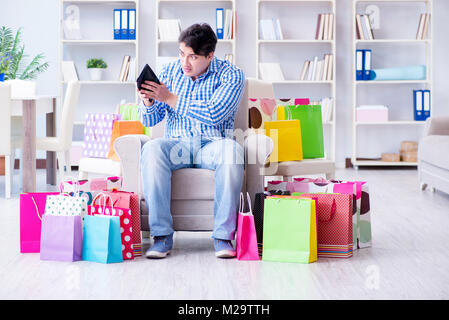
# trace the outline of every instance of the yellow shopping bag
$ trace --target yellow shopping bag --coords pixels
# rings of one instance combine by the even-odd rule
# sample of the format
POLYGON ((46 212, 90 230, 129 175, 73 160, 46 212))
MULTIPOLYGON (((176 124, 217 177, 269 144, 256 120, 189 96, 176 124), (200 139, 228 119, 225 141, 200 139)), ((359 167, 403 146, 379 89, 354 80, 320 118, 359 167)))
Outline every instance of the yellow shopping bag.
POLYGON ((273 141, 274 145, 273 151, 269 159, 270 162, 291 161, 303 160, 301 132, 300 121, 298 120, 277 120, 275 121, 269 121, 265 122, 266 135, 270 137, 273 141))

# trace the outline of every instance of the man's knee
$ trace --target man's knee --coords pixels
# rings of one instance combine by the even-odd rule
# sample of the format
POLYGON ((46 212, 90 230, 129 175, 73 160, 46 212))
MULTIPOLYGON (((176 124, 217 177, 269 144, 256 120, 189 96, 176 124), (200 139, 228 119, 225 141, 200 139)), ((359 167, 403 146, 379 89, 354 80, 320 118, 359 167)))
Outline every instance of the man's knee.
POLYGON ((242 146, 234 140, 225 138, 227 139, 220 140, 219 145, 216 152, 216 160, 218 163, 225 164, 236 165, 234 164, 243 165, 244 163, 244 151, 242 146))
POLYGON ((144 145, 141 152, 142 158, 142 164, 146 163, 148 161, 158 159, 165 157, 166 157, 167 153, 168 142, 167 140, 162 138, 157 138, 159 139, 150 140, 144 144, 144 145))

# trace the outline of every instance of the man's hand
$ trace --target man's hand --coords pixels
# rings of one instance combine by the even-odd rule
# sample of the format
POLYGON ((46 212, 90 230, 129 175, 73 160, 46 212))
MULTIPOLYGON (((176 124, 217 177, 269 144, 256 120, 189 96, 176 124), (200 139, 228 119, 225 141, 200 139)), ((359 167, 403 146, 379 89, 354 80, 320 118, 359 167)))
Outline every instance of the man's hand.
POLYGON ((161 83, 160 85, 154 82, 149 81, 145 81, 142 85, 142 90, 139 91, 139 94, 145 105, 149 106, 152 105, 151 99, 163 102, 169 105, 174 109, 175 109, 177 102, 177 96, 169 91, 165 84, 161 83))

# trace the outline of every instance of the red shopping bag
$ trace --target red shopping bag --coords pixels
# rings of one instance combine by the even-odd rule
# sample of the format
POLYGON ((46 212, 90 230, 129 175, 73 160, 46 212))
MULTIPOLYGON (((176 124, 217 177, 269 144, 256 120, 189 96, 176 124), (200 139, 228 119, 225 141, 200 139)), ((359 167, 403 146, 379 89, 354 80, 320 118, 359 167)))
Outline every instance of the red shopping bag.
POLYGON ((352 194, 310 194, 301 194, 302 197, 307 197, 316 199, 316 204, 318 220, 318 257, 324 257, 347 258, 352 257, 353 253, 353 231, 352 208, 352 194))
POLYGON ((111 198, 104 193, 99 193, 94 199, 91 206, 88 206, 88 215, 96 215, 117 216, 120 218, 120 222, 122 250, 122 254, 123 260, 130 260, 134 259, 133 246, 133 230, 132 223, 131 210, 127 208, 122 208, 115 204, 111 198), (96 202, 100 196, 102 199, 102 205, 101 203, 97 205, 96 202), (110 202, 111 206, 106 205, 110 202))
POLYGON ((248 192, 247 197, 249 208, 249 212, 244 212, 244 198, 243 193, 240 193, 240 202, 238 219, 236 244, 237 256, 237 260, 259 260, 258 247, 254 216, 252 212, 251 205, 251 200, 248 192))
MULTIPOLYGON (((104 194, 110 196, 115 206, 121 208, 125 208, 130 210, 131 214, 132 227, 133 241, 133 250, 134 256, 141 256, 142 254, 141 228, 140 223, 140 213, 139 196, 135 193, 123 191, 110 191, 108 192, 104 192, 104 194)), ((100 204, 102 204, 101 201, 100 199, 100 204)))

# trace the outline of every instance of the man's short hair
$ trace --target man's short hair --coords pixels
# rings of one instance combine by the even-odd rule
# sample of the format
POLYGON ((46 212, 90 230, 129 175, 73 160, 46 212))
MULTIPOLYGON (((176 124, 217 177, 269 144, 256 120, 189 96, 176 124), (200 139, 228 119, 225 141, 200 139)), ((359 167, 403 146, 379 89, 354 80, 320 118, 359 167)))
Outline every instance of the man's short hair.
POLYGON ((217 42, 217 38, 215 33, 208 23, 204 23, 202 24, 194 24, 188 28, 183 31, 180 35, 178 40, 181 44, 182 41, 187 47, 191 47, 195 54, 203 56, 208 56, 211 52, 215 52, 217 42))

